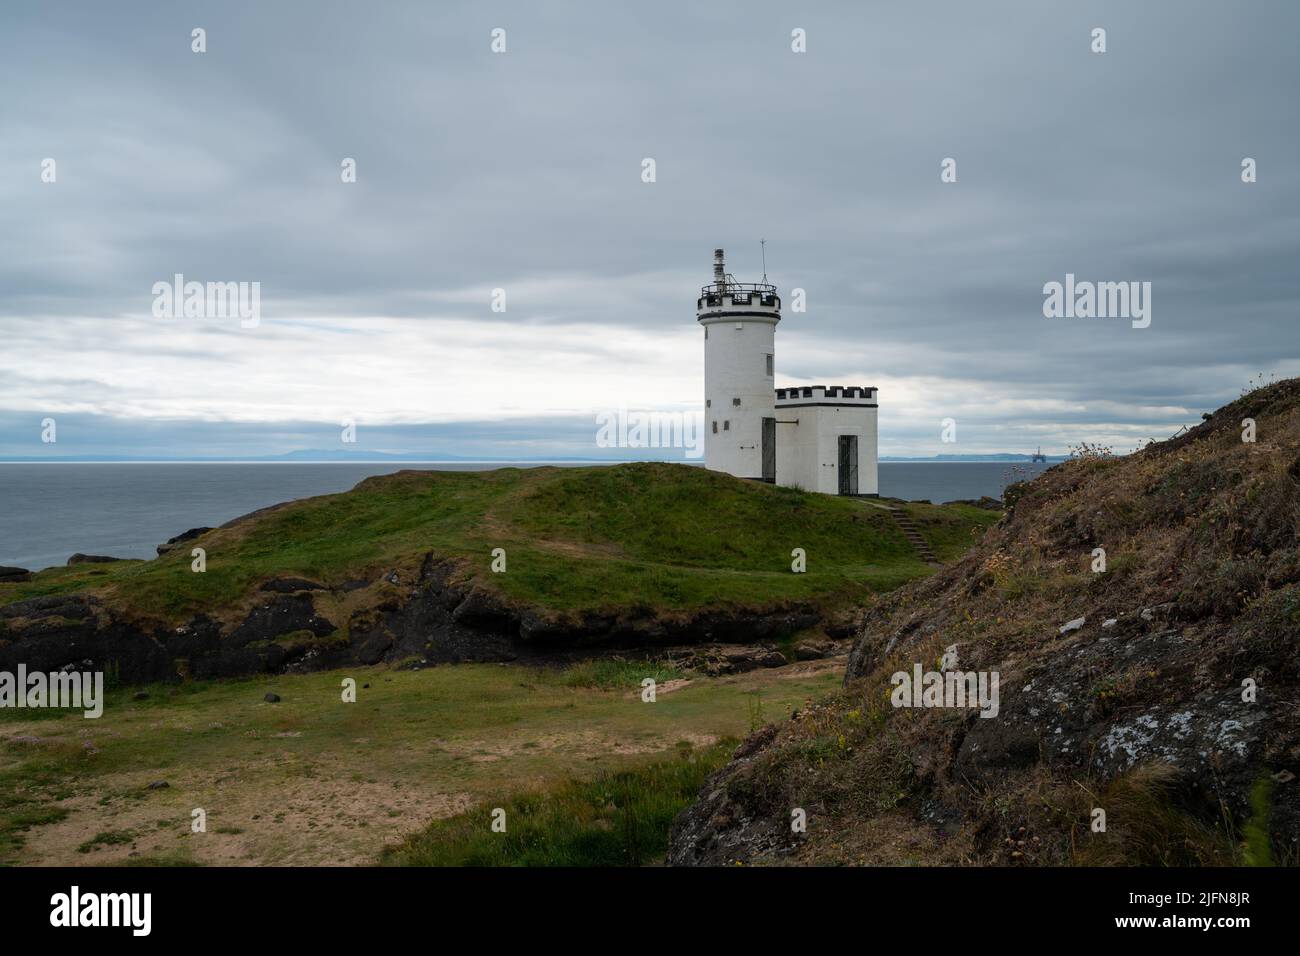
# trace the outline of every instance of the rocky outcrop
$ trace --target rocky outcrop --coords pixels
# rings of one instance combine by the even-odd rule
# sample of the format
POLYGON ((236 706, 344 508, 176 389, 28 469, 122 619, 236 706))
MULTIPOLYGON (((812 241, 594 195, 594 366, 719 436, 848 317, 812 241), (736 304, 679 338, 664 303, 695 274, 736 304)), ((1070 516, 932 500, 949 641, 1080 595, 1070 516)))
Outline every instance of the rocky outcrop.
POLYGON ((112 563, 123 559, 117 557, 79 553, 75 553, 68 558, 66 565, 71 566, 82 564, 95 563, 112 563))
MULTIPOLYGON (((817 625, 821 617, 808 607, 780 608, 768 611, 707 611, 669 616, 644 609, 618 613, 555 614, 516 605, 460 576, 457 563, 428 555, 416 575, 394 570, 367 580, 349 579, 336 586, 296 577, 275 577, 258 585, 256 602, 231 621, 198 615, 178 627, 124 617, 95 597, 75 594, 36 598, 0 607, 0 669, 12 669, 19 661, 44 672, 86 660, 129 683, 315 670, 349 665, 406 662, 425 666, 439 663, 561 660, 620 650, 659 652, 674 647, 708 648, 690 658, 709 674, 731 673, 788 663, 774 642, 786 635, 817 625)), ((202 528, 175 539, 197 537, 202 528)))
POLYGON ((71 665, 107 669, 116 661, 123 681, 140 682, 163 679, 171 674, 170 659, 166 649, 151 635, 136 627, 113 620, 96 598, 79 595, 52 595, 34 598, 0 607, 0 670, 13 672, 21 662, 30 671, 54 672, 71 665))
POLYGON ((754 644, 734 644, 714 643, 666 648, 662 657, 678 669, 693 671, 712 677, 741 673, 766 668, 782 667, 792 663, 819 660, 847 653, 850 641, 814 640, 803 640, 791 647, 787 645, 783 648, 772 642, 761 642, 754 644))
POLYGON ((1007 496, 1012 510, 959 562, 870 604, 849 658, 843 691, 795 719, 753 738, 712 778, 674 826, 668 861, 694 865, 738 862, 896 863, 1201 865, 1300 860, 1300 657, 1295 653, 1300 627, 1300 379, 1251 392, 1179 438, 1122 458, 1092 453, 1055 467, 1007 496), (996 713, 938 695, 931 703, 895 699, 896 677, 915 670, 956 680, 958 674, 999 678, 996 713), (799 838, 788 833, 791 807, 805 808, 811 823, 799 838), (1249 417, 1265 438, 1243 443, 1239 423, 1249 417))
POLYGON ((327 589, 324 585, 299 578, 291 577, 270 579, 260 586, 260 591, 288 594, 306 591, 322 591, 327 589))
POLYGON ((196 527, 188 530, 167 540, 166 542, 157 546, 156 551, 158 555, 163 555, 174 549, 180 545, 197 538, 209 531, 214 530, 209 527, 196 527))
POLYGON ((18 583, 31 580, 32 574, 29 570, 21 568, 9 566, 0 566, 0 583, 18 583))
POLYGON ((736 750, 729 765, 707 778, 695 803, 675 819, 670 832, 670 844, 667 861, 672 866, 705 866, 747 862, 756 857, 778 858, 788 854, 798 846, 798 838, 787 822, 751 807, 743 795, 736 793, 731 785, 738 775, 753 771, 756 757, 774 741, 777 731, 775 725, 769 725, 750 736, 736 750))

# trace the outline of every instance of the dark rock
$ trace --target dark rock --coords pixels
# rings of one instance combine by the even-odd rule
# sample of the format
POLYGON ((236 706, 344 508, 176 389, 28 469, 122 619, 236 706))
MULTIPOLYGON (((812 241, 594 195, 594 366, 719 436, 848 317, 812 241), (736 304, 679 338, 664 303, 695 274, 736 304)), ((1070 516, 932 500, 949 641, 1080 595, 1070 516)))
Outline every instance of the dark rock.
POLYGON ((0 583, 15 583, 27 581, 31 579, 32 573, 26 569, 9 566, 0 566, 0 583))
POLYGON ((311 598, 307 593, 281 596, 252 610, 242 623, 224 641, 231 648, 240 648, 254 641, 267 641, 299 631, 307 631, 318 637, 329 635, 336 629, 333 623, 315 613, 311 598))
POLYGON ((72 620, 79 620, 92 617, 99 600, 87 596, 55 594, 42 596, 12 603, 0 608, 0 618, 25 618, 31 620, 54 617, 72 620))
POLYGON ((557 642, 567 635, 572 633, 572 626, 561 619, 540 613, 530 609, 521 614, 519 629, 520 637, 526 641, 547 642, 557 642))
POLYGON ((66 563, 69 566, 88 563, 107 563, 119 561, 124 559, 110 556, 96 555, 77 553, 69 557, 66 563))
POLYGON ((357 658, 362 664, 369 665, 376 664, 383 660, 385 653, 393 646, 393 636, 380 630, 368 635, 358 643, 354 642, 357 658))
POLYGON ((738 647, 725 650, 720 656, 729 669, 729 673, 740 673, 761 668, 779 667, 788 664, 787 658, 774 648, 765 646, 755 646, 753 647, 738 647))
POLYGON ((190 529, 178 535, 171 538, 166 542, 157 546, 156 549, 157 554, 162 555, 174 549, 179 545, 199 537, 209 531, 214 530, 210 527, 200 527, 190 529))
POLYGON ((291 593, 303 591, 312 591, 325 590, 324 585, 304 579, 295 577, 285 577, 268 580, 262 584, 260 590, 267 592, 282 593, 291 593))
POLYGON ((169 788, 170 784, 164 780, 160 780, 149 783, 146 788, 148 790, 159 790, 169 788))
POLYGON ((734 753, 732 762, 707 778, 696 801, 676 817, 671 828, 667 864, 674 866, 717 866, 746 862, 757 857, 768 858, 785 854, 797 846, 799 838, 790 831, 789 823, 773 815, 762 814, 751 802, 746 778, 757 771, 756 762, 777 737, 777 727, 768 725, 748 737, 734 753))
POLYGON ((1007 768, 1027 767, 1041 761, 1057 766, 1073 766, 1109 781, 1141 764, 1157 762, 1173 766, 1182 774, 1184 792, 1202 795, 1211 809, 1220 800, 1226 800, 1235 812, 1249 811, 1246 799, 1269 745, 1269 730, 1283 715, 1264 703, 1244 703, 1239 686, 1212 690, 1111 713, 1098 693, 1100 676, 1135 668, 1163 676, 1152 679, 1169 688, 1185 684, 1168 667, 1189 654, 1189 641, 1178 631, 1162 631, 1126 639, 1107 637, 1069 649, 1054 658, 1050 667, 1036 668, 1022 686, 1003 686, 1000 694, 1002 705, 997 719, 970 718, 954 766, 967 779, 992 781, 1007 768))
POLYGON ((515 622, 514 616, 502 600, 484 589, 476 587, 470 590, 463 600, 454 607, 451 617, 454 622, 470 627, 478 627, 488 629, 509 629, 515 622))
POLYGON ((145 700, 149 698, 149 693, 145 691, 137 691, 133 696, 133 700, 140 701, 145 700))
POLYGON ((264 697, 264 701, 270 703, 277 703, 281 701, 281 697, 277 694, 268 692, 264 697))

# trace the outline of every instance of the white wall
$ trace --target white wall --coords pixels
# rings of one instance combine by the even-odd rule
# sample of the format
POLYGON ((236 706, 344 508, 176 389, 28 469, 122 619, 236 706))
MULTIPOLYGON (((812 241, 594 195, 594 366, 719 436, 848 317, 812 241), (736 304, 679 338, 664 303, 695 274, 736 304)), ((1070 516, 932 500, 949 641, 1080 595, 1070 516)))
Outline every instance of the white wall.
MULTIPOLYGON (((774 335, 777 318, 711 316, 700 320, 705 329, 705 464, 707 468, 746 478, 762 478, 761 433, 762 418, 774 416, 774 378, 766 373, 766 356, 774 353, 774 335), (739 407, 732 404, 735 398, 741 399, 739 407), (712 432, 715 421, 719 432, 712 432)), ((777 442, 780 449, 780 429, 778 425, 777 442)))
POLYGON ((777 452, 777 484, 796 485, 806 490, 838 495, 838 438, 842 435, 858 435, 858 494, 878 494, 878 408, 864 400, 849 399, 839 404, 835 398, 826 398, 823 387, 816 387, 813 396, 778 400, 776 407, 778 447, 777 452), (796 419, 799 425, 783 425, 778 423, 796 419))
POLYGON ((783 409, 778 406, 776 410, 777 426, 777 483, 781 485, 793 485, 809 491, 819 491, 819 462, 817 414, 821 409, 808 407, 783 409), (780 424, 797 420, 799 424, 780 424))

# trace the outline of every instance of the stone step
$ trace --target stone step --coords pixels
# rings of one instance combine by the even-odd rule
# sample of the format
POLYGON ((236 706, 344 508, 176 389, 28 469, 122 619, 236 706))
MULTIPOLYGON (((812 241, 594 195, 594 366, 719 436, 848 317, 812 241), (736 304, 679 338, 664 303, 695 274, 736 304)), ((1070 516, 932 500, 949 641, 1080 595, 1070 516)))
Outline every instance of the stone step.
POLYGON ((903 533, 906 539, 920 558, 928 563, 939 564, 938 559, 913 521, 901 509, 892 509, 890 513, 892 518, 903 533))
POLYGON ((867 499, 861 499, 868 505, 888 512, 895 523, 913 549, 922 560, 933 565, 941 564, 938 559, 913 521, 901 508, 881 502, 867 499))

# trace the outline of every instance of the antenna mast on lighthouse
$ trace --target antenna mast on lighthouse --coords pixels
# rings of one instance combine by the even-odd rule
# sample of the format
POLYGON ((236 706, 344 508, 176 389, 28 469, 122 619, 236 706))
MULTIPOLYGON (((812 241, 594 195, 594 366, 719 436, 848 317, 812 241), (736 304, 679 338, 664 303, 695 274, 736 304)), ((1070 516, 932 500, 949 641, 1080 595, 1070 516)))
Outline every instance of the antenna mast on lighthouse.
POLYGON ((760 239, 760 243, 762 255, 763 282, 767 284, 768 280, 766 271, 765 248, 765 239, 760 239))

